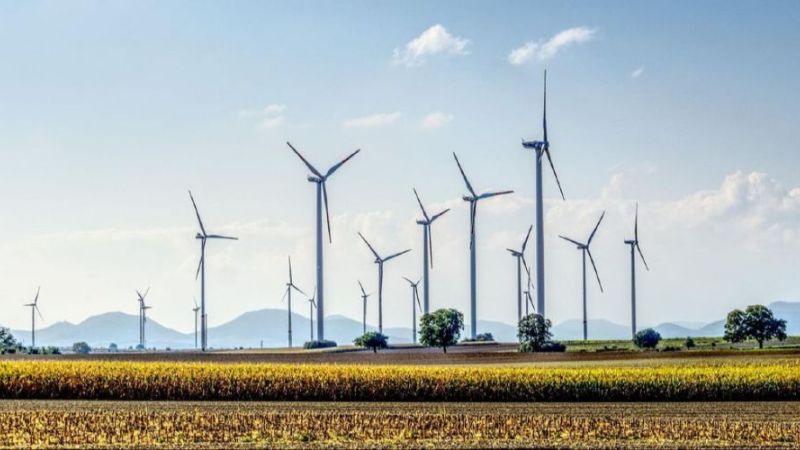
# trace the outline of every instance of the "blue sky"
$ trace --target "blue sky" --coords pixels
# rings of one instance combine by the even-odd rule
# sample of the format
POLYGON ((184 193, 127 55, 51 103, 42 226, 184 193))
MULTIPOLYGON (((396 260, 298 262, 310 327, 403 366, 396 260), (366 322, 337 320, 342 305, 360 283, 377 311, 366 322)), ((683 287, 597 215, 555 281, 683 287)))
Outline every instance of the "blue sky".
POLYGON ((420 271, 419 233, 411 186, 416 186, 426 203, 455 208, 436 228, 433 305, 467 308, 467 206, 458 200, 464 189, 450 154, 456 150, 476 187, 516 189, 518 195, 486 205, 479 218, 480 317, 512 322, 514 261, 505 254, 533 221, 533 158, 520 149, 519 139, 540 137, 542 70, 549 69, 549 118, 553 155, 569 201, 559 202, 551 175, 546 175, 547 216, 548 306, 556 322, 579 316, 579 254, 554 238, 556 234, 585 235, 602 209, 610 211, 595 250, 607 292, 590 291, 590 316, 628 323, 625 246, 635 200, 642 204, 643 246, 654 271, 641 276, 641 323, 716 319, 733 306, 800 297, 791 266, 798 264, 800 205, 797 142, 800 5, 795 2, 402 2, 75 2, 3 2, 0 6, 0 198, 3 203, 0 301, 6 307, 3 322, 19 328, 29 319, 23 304, 41 283, 45 324, 111 310, 135 311, 134 289, 152 286, 153 318, 170 326, 189 330, 197 253, 191 207, 185 189, 192 188, 209 228, 240 234, 242 242, 215 245, 209 256, 209 312, 212 325, 254 308, 279 307, 287 254, 292 254, 303 286, 313 290, 313 191, 303 167, 284 145, 288 139, 317 164, 325 167, 358 147, 364 151, 329 181, 335 243, 327 247, 329 312, 359 317, 356 278, 374 286, 377 271, 355 233, 361 230, 385 251, 415 248, 387 269, 386 324, 407 325, 407 288, 399 276, 416 277, 420 271), (512 52, 529 44, 527 57, 512 64, 512 52))

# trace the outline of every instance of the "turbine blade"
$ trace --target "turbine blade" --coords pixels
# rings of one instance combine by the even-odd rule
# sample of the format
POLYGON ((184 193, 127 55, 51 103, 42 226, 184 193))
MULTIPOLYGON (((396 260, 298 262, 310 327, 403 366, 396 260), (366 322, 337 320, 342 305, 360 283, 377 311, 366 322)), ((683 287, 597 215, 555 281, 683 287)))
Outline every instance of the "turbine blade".
MULTIPOLYGON (((199 277, 202 266, 204 262, 204 255, 201 255, 201 258, 199 259, 198 266, 196 272, 196 281, 199 277)), ((202 246, 204 249, 205 245, 205 241, 204 239, 202 246)))
POLYGON ((291 283, 290 288, 296 289, 295 290, 304 295, 308 295, 305 292, 295 285, 291 283))
POLYGON ((505 195, 510 194, 514 192, 513 190, 505 190, 507 191, 490 192, 482 194, 477 198, 479 199, 483 199, 490 198, 496 196, 505 195))
POLYGON ((202 221, 195 201, 192 194, 191 190, 189 190, 190 199, 191 199, 197 218, 201 231, 203 236, 206 236, 206 232, 202 221))
POLYGON ((367 295, 363 286, 363 285, 359 279, 358 282, 360 288, 362 292, 362 295, 366 296, 367 295))
POLYGON ((413 188, 414 193, 417 201, 421 209, 426 221, 430 222, 431 220, 428 215, 423 205, 417 192, 415 188, 413 188))
POLYGON ((414 292, 414 296, 418 307, 421 312, 422 308, 418 291, 415 285, 414 292))
POLYGON ((293 152, 297 155, 313 174, 320 178, 323 178, 323 175, 301 155, 299 151, 297 150, 287 141, 287 144, 293 152))
POLYGON ((634 241, 638 242, 638 202, 636 203, 635 218, 634 237, 634 241))
POLYGON ((448 208, 434 215, 430 220, 431 223, 446 213, 451 209, 448 208))
POLYGON ((284 302, 286 299, 289 293, 290 287, 286 287, 288 288, 285 290, 283 295, 281 299, 281 302, 284 302))
POLYGON ((470 237, 471 235, 470 244, 470 249, 474 245, 475 225, 477 205, 477 200, 470 203, 471 207, 470 218, 471 219, 470 224, 470 237))
POLYGON ((547 72, 545 69, 544 74, 544 83, 543 106, 543 140, 545 144, 545 149, 548 149, 549 145, 547 134, 547 128, 546 115, 547 109, 546 105, 547 93, 547 72))
POLYGON ((426 225, 428 228, 428 242, 424 244, 428 245, 429 250, 430 261, 430 267, 433 268, 433 256, 432 235, 432 227, 431 225, 433 221, 428 221, 430 222, 426 225))
POLYGON ((238 240, 238 237, 233 237, 229 236, 219 235, 211 234, 213 235, 207 235, 206 237, 210 239, 221 239, 234 240, 238 240))
POLYGON ((639 254, 648 272, 650 270, 648 265, 645 259, 637 240, 636 244, 635 244, 639 254))
POLYGON ((590 235, 588 240, 587 242, 587 246, 590 245, 602 221, 605 215, 605 211, 603 211, 595 227, 590 235))
POLYGON ((142 297, 143 302, 144 300, 148 294, 150 289, 150 287, 148 287, 142 297))
POLYGON ((38 303, 38 300, 40 292, 40 287, 41 286, 37 287, 37 292, 35 296, 34 302, 34 305, 38 303))
POLYGON ((524 253, 530 236, 533 226, 532 224, 529 228, 529 229, 527 232, 526 237, 523 243, 521 253, 524 253))
POLYGON ((455 153, 453 151, 453 155, 458 166, 460 172, 463 178, 468 189, 469 190, 473 197, 477 197, 477 195, 470 183, 455 153))
POLYGON ((360 149, 358 149, 352 153, 345 158, 341 161, 330 168, 327 172, 325 176, 325 178, 329 177, 330 176, 335 172, 344 164, 360 152, 360 149))
POLYGON ((366 239, 359 231, 358 234, 365 243, 369 248, 376 258, 376 259, 380 260, 381 259, 379 255, 366 239))
POLYGON ((602 284, 596 266, 595 262, 591 253, 587 247, 586 252, 588 253, 592 267, 593 267, 601 292, 604 292, 602 284))
POLYGON ((331 229, 329 211, 327 190, 325 181, 323 181, 322 186, 324 202, 326 218, 327 229, 329 237, 329 243, 332 243, 331 229))
POLYGON ((558 237, 565 240, 570 242, 580 247, 582 247, 585 245, 583 244, 570 238, 560 235, 558 237))
POLYGON ((43 316, 37 305, 34 305, 33 307, 39 315, 40 319, 44 320, 43 316))
POLYGON ((383 262, 385 262, 402 255, 411 251, 411 249, 407 249, 407 250, 402 251, 391 255, 384 259, 383 262))
POLYGON ((558 188, 562 197, 562 200, 565 200, 565 198, 563 190, 561 185, 550 154, 549 147, 546 147, 545 152, 546 155, 550 166, 554 175, 558 188))
POLYGON ((410 279, 404 276, 402 278, 408 282, 412 287, 415 284, 410 279))
POLYGON ((291 261, 291 257, 289 255, 288 259, 289 273, 289 283, 290 285, 293 284, 292 269, 291 261))

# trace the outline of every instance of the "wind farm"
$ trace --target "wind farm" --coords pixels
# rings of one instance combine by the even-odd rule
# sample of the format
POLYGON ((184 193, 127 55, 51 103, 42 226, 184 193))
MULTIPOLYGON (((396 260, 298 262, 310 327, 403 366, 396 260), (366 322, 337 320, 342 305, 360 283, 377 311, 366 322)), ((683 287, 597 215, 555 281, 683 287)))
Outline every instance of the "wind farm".
POLYGON ((796 54, 798 3, 640 3, 467 3, 444 0, 423 6, 387 2, 202 2, 14 2, 0 6, 0 48, 6 70, 0 72, 0 199, 3 209, 0 273, 0 448, 261 449, 549 448, 570 449, 800 449, 800 288, 796 272, 800 243, 800 137, 796 54))

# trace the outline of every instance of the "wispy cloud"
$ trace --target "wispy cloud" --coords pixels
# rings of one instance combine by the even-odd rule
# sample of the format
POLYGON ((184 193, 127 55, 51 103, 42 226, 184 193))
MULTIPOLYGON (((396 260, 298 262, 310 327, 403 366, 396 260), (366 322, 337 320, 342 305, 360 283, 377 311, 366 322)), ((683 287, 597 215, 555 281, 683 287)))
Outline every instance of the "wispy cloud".
POLYGON ((639 78, 644 72, 645 68, 642 66, 643 67, 638 67, 638 68, 631 72, 630 77, 634 79, 639 78))
POLYGON ((345 120, 343 123, 343 127, 348 128, 364 128, 377 127, 389 125, 397 121, 402 115, 400 112, 392 112, 390 113, 378 113, 366 116, 345 120))
POLYGON ((395 48, 393 56, 393 63, 396 65, 404 65, 408 67, 418 66, 424 63, 429 56, 440 54, 463 55, 469 54, 467 48, 470 44, 470 40, 463 38, 454 36, 448 32, 446 28, 440 24, 436 24, 427 29, 420 35, 405 45, 405 48, 395 48))
POLYGON ((522 46, 511 51, 508 57, 508 61, 514 65, 521 65, 534 60, 542 61, 554 57, 561 49, 574 44, 579 44, 587 42, 593 39, 597 30, 584 27, 574 27, 560 32, 555 35, 546 41, 529 41, 522 46))
POLYGON ((277 128, 285 125, 285 120, 284 116, 278 116, 274 117, 268 117, 263 119, 259 125, 263 129, 268 129, 277 128))
POLYGON ((257 126, 262 129, 271 129, 280 127, 286 124, 286 120, 283 114, 287 107, 285 104, 270 104, 260 109, 243 109, 239 111, 239 117, 245 119, 257 119, 258 121, 257 126))
POLYGON ((453 115, 448 113, 439 112, 433 112, 425 116, 421 124, 422 128, 427 129, 435 129, 443 127, 450 123, 453 119, 453 115))

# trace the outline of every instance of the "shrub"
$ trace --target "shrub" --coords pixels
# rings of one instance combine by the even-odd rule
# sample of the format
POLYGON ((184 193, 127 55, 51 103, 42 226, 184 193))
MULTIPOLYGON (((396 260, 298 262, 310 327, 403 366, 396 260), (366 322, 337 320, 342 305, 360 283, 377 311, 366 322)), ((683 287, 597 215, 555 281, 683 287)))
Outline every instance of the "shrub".
POLYGON ((337 347, 337 343, 333 341, 327 340, 314 340, 312 341, 308 341, 304 343, 303 348, 306 349, 313 349, 328 348, 337 347))
POLYGON ((456 345, 460 337, 460 333, 464 328, 464 319, 462 313, 454 309, 440 309, 431 313, 422 315, 420 322, 420 343, 430 347, 441 347, 445 353, 448 346, 456 345))
POLYGON ((88 354, 92 351, 91 350, 90 346, 85 342, 77 342, 73 344, 72 349, 74 353, 79 354, 88 354))
POLYGON ((40 353, 40 349, 35 347, 30 347, 27 349, 27 353, 31 355, 39 355, 40 353))
POLYGON ((356 346, 372 349, 375 354, 379 348, 382 349, 387 348, 388 344, 387 343, 388 338, 384 335, 378 332, 370 331, 361 336, 357 338, 353 341, 356 346))
POLYGON ((567 347, 564 343, 556 342, 551 341, 546 343, 540 348, 539 352, 565 352, 567 347))
POLYGON ((661 339, 661 335, 656 331, 650 328, 647 328, 636 333, 634 337, 633 341, 636 346, 640 348, 652 349, 657 346, 661 339))
POLYGON ((749 305, 744 312, 737 309, 732 311, 728 314, 725 326, 724 340, 734 343, 741 342, 747 339, 751 338, 757 341, 759 348, 763 348, 763 342, 775 339, 782 341, 786 339, 786 321, 784 320, 775 318, 771 310, 763 305, 749 305))
POLYGON ((481 333, 476 335, 475 339, 470 338, 466 338, 462 341, 464 342, 495 342, 495 338, 494 340, 492 333, 481 333))
POLYGON ((695 347, 696 345, 694 341, 691 337, 687 337, 684 344, 687 349, 690 349, 695 347))
POLYGON ((681 347, 677 346, 667 345, 660 350, 664 352, 669 352, 680 351, 681 349, 681 347))
POLYGON ((54 346, 46 346, 48 347, 43 347, 39 350, 41 350, 41 354, 48 355, 57 355, 61 354, 61 352, 59 348, 54 346))

